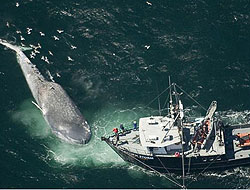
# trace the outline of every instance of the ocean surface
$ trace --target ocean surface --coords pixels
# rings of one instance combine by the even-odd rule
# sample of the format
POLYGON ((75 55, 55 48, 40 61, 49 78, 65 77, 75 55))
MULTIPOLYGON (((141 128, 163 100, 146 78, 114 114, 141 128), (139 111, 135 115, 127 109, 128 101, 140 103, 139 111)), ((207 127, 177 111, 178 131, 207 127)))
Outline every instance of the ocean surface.
MULTIPOLYGON (((19 46, 42 46, 33 58, 30 51, 24 52, 48 80, 52 77, 65 89, 87 119, 91 127, 93 137, 87 145, 81 146, 68 144, 58 139, 46 124, 40 112, 31 102, 33 98, 16 60, 15 53, 0 46, 0 136, 0 188, 178 188, 162 176, 125 162, 100 140, 101 136, 111 134, 113 129, 123 123, 126 128, 132 128, 132 120, 137 120, 141 117, 158 114, 158 102, 148 103, 168 86, 168 76, 207 109, 213 99, 218 101, 218 109, 216 115, 226 123, 250 123, 250 0, 222 0, 218 1, 206 0, 147 0, 1 0, 0 13, 0 38, 19 46)), ((198 179, 190 175, 186 183, 192 182, 187 188, 250 188, 250 167, 240 167, 220 172, 204 172, 198 179)), ((185 108, 192 108, 193 102, 189 99, 183 99, 185 108)), ((205 111, 197 109, 195 114, 202 115, 205 111)), ((164 103, 164 96, 160 101, 164 103)), ((176 176, 181 181, 180 176, 176 176)))

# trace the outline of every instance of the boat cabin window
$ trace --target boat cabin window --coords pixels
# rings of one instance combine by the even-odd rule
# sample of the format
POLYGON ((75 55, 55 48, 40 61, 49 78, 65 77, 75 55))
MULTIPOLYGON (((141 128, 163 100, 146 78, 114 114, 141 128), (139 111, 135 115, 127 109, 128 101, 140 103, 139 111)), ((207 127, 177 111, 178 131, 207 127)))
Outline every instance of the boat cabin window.
POLYGON ((158 125, 158 123, 155 119, 151 117, 149 121, 148 122, 149 125, 158 125))
POLYGON ((152 141, 155 140, 159 140, 159 137, 154 135, 150 135, 149 134, 148 139, 152 141))
POLYGON ((167 135, 169 136, 164 137, 163 141, 164 139, 164 143, 165 141, 169 141, 173 140, 173 136, 171 135, 167 135))
POLYGON ((151 122, 147 124, 152 125, 158 125, 158 122, 151 123, 151 122))

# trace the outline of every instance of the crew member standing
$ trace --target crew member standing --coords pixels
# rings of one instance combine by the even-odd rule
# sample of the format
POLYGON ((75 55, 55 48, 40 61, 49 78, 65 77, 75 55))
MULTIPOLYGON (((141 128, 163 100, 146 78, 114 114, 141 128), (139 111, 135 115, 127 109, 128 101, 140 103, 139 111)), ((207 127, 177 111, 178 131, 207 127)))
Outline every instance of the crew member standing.
POLYGON ((114 128, 113 131, 115 133, 116 139, 116 143, 115 143, 117 146, 119 139, 119 137, 118 128, 114 128))
POLYGON ((124 128, 123 124, 120 124, 120 128, 123 134, 125 132, 125 128, 124 128))
POLYGON ((133 121, 134 130, 138 129, 137 128, 137 122, 135 121, 133 121))

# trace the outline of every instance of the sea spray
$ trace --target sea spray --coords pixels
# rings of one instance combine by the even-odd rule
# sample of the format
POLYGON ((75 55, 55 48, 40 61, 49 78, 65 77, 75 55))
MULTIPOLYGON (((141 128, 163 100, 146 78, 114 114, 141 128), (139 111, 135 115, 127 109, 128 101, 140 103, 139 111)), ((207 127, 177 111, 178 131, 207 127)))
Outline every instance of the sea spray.
POLYGON ((152 112, 152 108, 147 108, 140 106, 134 108, 130 106, 119 104, 121 103, 108 104, 101 109, 94 113, 91 124, 93 127, 93 138, 89 144, 82 146, 65 143, 54 136, 50 128, 44 120, 40 111, 32 103, 31 98, 24 101, 12 115, 13 122, 21 122, 32 138, 42 140, 47 153, 47 155, 42 157, 47 159, 47 162, 55 162, 61 165, 69 165, 89 167, 120 167, 127 164, 114 152, 106 144, 101 141, 101 137, 112 134, 112 129, 119 126, 121 123, 128 129, 133 127, 132 122, 137 119, 146 115, 151 115, 148 113, 152 112))

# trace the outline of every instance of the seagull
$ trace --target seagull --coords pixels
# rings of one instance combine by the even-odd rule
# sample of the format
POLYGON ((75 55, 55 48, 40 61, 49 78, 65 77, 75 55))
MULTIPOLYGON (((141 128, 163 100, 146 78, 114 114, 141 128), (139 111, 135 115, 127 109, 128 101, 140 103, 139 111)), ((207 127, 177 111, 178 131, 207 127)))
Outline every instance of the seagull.
POLYGON ((56 36, 53 36, 55 40, 59 40, 60 39, 56 36))
POLYGON ((33 51, 37 54, 41 53, 36 49, 33 51))
POLYGON ((35 57, 31 54, 30 53, 30 58, 34 59, 35 57))
POLYGON ((22 32, 18 30, 16 32, 17 34, 21 34, 22 32))
POLYGON ((21 41, 24 41, 26 39, 22 36, 20 36, 21 41))
POLYGON ((49 64, 49 60, 48 60, 47 56, 43 57, 45 58, 44 61, 49 64))
POLYGON ((16 7, 19 7, 19 3, 17 1, 16 3, 16 7))
POLYGON ((36 48, 42 49, 41 48, 41 47, 40 43, 38 43, 36 48))
POLYGON ((39 32, 41 36, 45 36, 46 35, 42 32, 39 32))
POLYGON ((6 25, 8 28, 10 27, 9 22, 7 22, 6 25))
POLYGON ((69 56, 67 57, 69 61, 75 61, 69 56))
POLYGON ((45 60, 45 57, 43 56, 42 55, 41 60, 45 60))
POLYGON ((35 52, 32 51, 31 54, 32 56, 36 56, 35 52))
POLYGON ((31 34, 32 29, 31 28, 27 28, 27 33, 30 34, 31 34))
POLYGON ((36 48, 34 45, 30 44, 29 46, 34 49, 36 48))
POLYGON ((60 77, 62 76, 58 73, 56 73, 57 78, 58 77, 60 77))
POLYGON ((53 56, 53 53, 50 51, 47 52, 52 56, 53 56))
POLYGON ((57 30, 57 31, 59 34, 64 32, 64 30, 57 30))
POLYGON ((145 45, 144 47, 147 49, 151 48, 150 47, 150 45, 145 45))
POLYGON ((52 75, 51 74, 49 70, 47 70, 47 74, 48 74, 51 81, 54 82, 55 82, 52 75))
POLYGON ((71 45, 71 49, 76 49, 78 47, 71 45))
POLYGON ((152 3, 148 1, 146 1, 147 4, 151 6, 152 6, 152 3))

